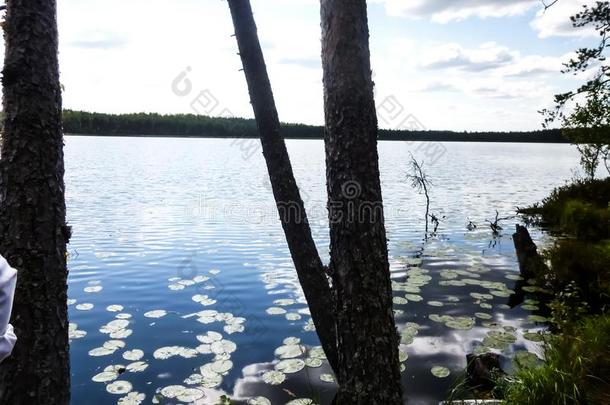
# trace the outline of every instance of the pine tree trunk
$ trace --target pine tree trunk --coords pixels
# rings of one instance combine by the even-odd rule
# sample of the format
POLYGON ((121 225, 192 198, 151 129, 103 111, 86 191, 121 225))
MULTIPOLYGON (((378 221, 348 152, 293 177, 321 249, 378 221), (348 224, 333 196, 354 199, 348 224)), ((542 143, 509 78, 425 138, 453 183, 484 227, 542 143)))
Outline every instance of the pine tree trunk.
POLYGON ((321 0, 322 35, 322 57, 324 76, 325 119, 326 125, 325 138, 330 224, 331 256, 330 271, 336 296, 338 347, 338 377, 341 384, 337 399, 337 404, 401 404, 402 400, 398 354, 399 341, 392 309, 392 295, 379 173, 377 147, 377 124, 371 75, 366 0, 321 0))
POLYGON ((11 357, 0 365, 0 403, 15 405, 47 404, 62 405, 69 403, 70 386, 67 304, 66 244, 69 238, 69 230, 65 222, 63 139, 61 123, 61 95, 57 57, 58 45, 55 0, 8 0, 5 28, 6 49, 3 79, 5 120, 0 165, 0 253, 19 271, 12 320, 18 340, 11 357))
POLYGON ((228 0, 235 29, 236 37, 262 145, 263 153, 266 162, 274 196, 289 249, 302 287, 322 346, 333 369, 337 367, 336 336, 332 297, 328 280, 312 236, 305 209, 292 169, 285 143, 280 131, 280 123, 251 7, 249 0, 228 0))

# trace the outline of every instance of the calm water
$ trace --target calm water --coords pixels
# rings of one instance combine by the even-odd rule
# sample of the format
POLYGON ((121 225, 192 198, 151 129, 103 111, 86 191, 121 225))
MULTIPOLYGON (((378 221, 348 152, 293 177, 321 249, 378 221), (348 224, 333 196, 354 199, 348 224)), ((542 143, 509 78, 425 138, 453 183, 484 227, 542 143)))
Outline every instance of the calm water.
MULTIPOLYGON (((136 404, 144 393, 144 403, 182 404, 206 394, 195 403, 212 404, 223 394, 243 404, 253 397, 264 396, 273 404, 283 404, 297 398, 314 398, 328 404, 335 388, 325 361, 320 367, 318 345, 275 211, 262 155, 258 152, 249 157, 232 140, 66 137, 66 175, 69 224, 73 226, 69 267, 70 318, 75 330, 72 342, 73 404, 113 404, 133 391, 122 403, 136 404), (119 375, 102 371, 116 364, 129 369, 119 375), (263 380, 283 379, 275 386, 263 380), (298 359, 277 363, 282 356, 298 359), (276 367, 287 373, 268 373, 276 367)), ((420 144, 381 142, 379 147, 397 322, 403 336, 404 386, 410 404, 438 403, 466 363, 464 355, 483 343, 509 360, 517 351, 537 352, 538 346, 527 334, 543 327, 529 316, 537 305, 534 300, 510 309, 507 297, 516 286, 517 265, 510 235, 518 219, 503 220, 504 235, 494 240, 484 220, 513 214, 515 207, 534 203, 569 178, 579 159, 571 146, 563 145, 481 144, 463 143, 445 144, 448 153, 426 169, 432 182, 432 212, 444 217, 438 236, 423 244, 424 197, 413 191, 404 179, 409 156, 420 144), (479 226, 471 233, 465 229, 469 219, 479 226)), ((321 141, 288 141, 293 167, 303 193, 318 247, 325 261, 328 257, 323 145, 321 141)), ((543 244, 545 237, 536 231, 534 237, 543 244)))

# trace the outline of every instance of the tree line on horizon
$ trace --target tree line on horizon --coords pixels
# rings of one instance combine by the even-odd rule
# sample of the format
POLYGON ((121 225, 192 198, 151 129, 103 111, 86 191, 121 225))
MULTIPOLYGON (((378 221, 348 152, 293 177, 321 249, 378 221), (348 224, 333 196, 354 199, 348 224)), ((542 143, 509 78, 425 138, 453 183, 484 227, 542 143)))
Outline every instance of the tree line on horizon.
MULTIPOLYGON (((127 136, 163 136, 229 138, 259 138, 259 133, 254 119, 214 117, 191 114, 166 115, 155 113, 110 114, 69 110, 64 110, 63 115, 64 133, 69 134, 127 136)), ((550 129, 530 131, 496 132, 489 131, 481 132, 462 132, 443 130, 381 130, 379 132, 379 140, 439 141, 503 142, 560 143, 569 143, 559 129, 550 129)), ((322 139, 324 135, 324 127, 302 124, 282 123, 282 134, 285 138, 302 139, 322 139)))

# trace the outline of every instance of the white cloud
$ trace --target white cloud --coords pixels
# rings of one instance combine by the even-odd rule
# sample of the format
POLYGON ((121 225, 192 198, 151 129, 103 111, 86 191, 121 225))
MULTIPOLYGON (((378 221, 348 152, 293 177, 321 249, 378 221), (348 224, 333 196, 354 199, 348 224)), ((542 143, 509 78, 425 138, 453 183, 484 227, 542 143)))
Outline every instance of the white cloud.
POLYGON ((504 66, 514 61, 519 56, 518 52, 512 51, 505 47, 491 42, 483 44, 478 48, 474 49, 466 49, 455 43, 450 43, 432 48, 423 55, 421 67, 429 69, 458 68, 474 72, 479 72, 504 66))
POLYGON ((583 5, 594 5, 597 0, 561 0, 546 10, 541 10, 537 13, 535 18, 531 23, 532 28, 536 30, 541 38, 560 36, 566 37, 573 36, 577 37, 598 36, 593 28, 574 28, 570 19, 570 17, 582 10, 583 5))
POLYGON ((430 18, 433 22, 444 23, 452 21, 459 21, 474 16, 482 18, 493 17, 502 17, 519 15, 524 13, 533 7, 540 4, 538 0, 374 0, 374 2, 385 4, 388 14, 395 16, 402 16, 412 18, 430 18))

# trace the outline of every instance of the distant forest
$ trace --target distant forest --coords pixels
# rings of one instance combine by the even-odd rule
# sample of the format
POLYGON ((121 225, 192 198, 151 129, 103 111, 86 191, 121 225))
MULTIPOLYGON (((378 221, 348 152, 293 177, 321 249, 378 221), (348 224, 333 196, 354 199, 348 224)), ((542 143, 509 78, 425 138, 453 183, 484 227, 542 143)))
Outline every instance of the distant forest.
MULTIPOLYGON (((213 138, 258 138, 258 133, 254 119, 212 117, 190 114, 167 115, 142 113, 124 114, 118 115, 65 110, 63 114, 64 133, 69 134, 86 135, 130 136, 208 137, 213 138)), ((488 142, 569 143, 562 136, 560 130, 544 130, 524 132, 462 132, 413 129, 415 130, 380 130, 379 140, 430 141, 450 142, 455 141, 488 142)), ((323 135, 323 127, 298 124, 282 124, 284 138, 298 139, 321 139, 323 135)), ((417 122, 413 122, 411 126, 418 128, 417 122)))

